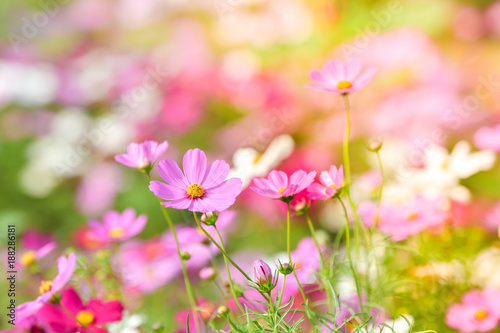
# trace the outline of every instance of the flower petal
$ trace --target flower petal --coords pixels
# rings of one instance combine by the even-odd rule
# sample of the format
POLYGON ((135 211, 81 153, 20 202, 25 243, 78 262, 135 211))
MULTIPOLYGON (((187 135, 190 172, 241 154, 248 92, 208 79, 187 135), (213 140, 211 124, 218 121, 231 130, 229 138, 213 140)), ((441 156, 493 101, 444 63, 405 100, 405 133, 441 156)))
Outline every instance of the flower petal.
POLYGON ((216 160, 216 161, 212 163, 209 167, 203 180, 200 185, 206 189, 213 187, 218 185, 226 179, 229 173, 230 168, 229 164, 224 161, 220 160, 216 160))
POLYGON ((207 167, 207 158, 205 153, 201 150, 196 148, 188 150, 184 156, 183 161, 183 166, 185 175, 187 180, 189 184, 195 183, 200 184, 203 180, 205 176, 207 167))
POLYGON ((187 198, 187 194, 185 189, 183 189, 173 186, 171 186, 159 181, 154 180, 150 182, 149 189, 158 197, 164 200, 175 200, 185 198, 187 198))
POLYGON ((232 178, 213 188, 207 189, 202 199, 204 201, 214 208, 213 211, 220 212, 225 210, 234 204, 237 196, 241 193, 242 187, 242 183, 240 179, 236 178, 232 178))
POLYGON ((158 165, 158 169, 160 176, 167 184, 181 188, 186 189, 189 185, 189 184, 177 163, 173 160, 168 158, 167 159, 160 161, 158 165))

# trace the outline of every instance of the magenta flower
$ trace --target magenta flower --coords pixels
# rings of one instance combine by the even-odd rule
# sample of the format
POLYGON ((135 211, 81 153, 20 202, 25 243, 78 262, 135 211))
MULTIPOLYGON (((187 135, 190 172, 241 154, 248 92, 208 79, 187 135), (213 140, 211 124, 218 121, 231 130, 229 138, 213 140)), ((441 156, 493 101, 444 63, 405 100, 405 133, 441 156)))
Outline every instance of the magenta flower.
POLYGON ((324 65, 323 70, 311 70, 310 75, 311 79, 316 82, 307 86, 315 89, 329 92, 333 92, 341 94, 348 94, 359 90, 367 85, 375 74, 377 70, 374 66, 370 68, 361 74, 361 62, 357 59, 350 59, 346 64, 338 60, 330 60, 324 65))
POLYGON ((284 200, 291 199, 298 193, 305 189, 313 182, 316 175, 315 171, 307 173, 302 170, 295 171, 289 178, 285 172, 273 170, 269 174, 267 178, 255 178, 253 183, 257 186, 250 188, 255 192, 267 197, 284 200))
POLYGON ((187 209, 191 211, 206 213, 209 212, 220 212, 225 210, 234 204, 236 197, 241 193, 242 181, 238 178, 232 178, 225 180, 228 176, 230 167, 225 161, 220 160, 214 161, 207 169, 207 159, 205 153, 199 149, 191 149, 186 152, 183 159, 184 175, 176 162, 171 159, 165 159, 159 163, 158 168, 161 177, 166 183, 158 181, 151 181, 149 188, 157 197, 167 201, 162 203, 164 206, 179 209, 187 209))
POLYGON ((331 198, 337 195, 344 184, 344 178, 343 165, 338 169, 332 165, 329 171, 322 171, 320 175, 320 183, 316 183, 311 184, 308 188, 308 197, 313 200, 326 200, 331 198))
POLYGON ((137 216, 135 210, 131 208, 126 208, 121 214, 117 211, 110 211, 105 213, 103 217, 103 223, 101 223, 97 220, 93 219, 88 221, 89 231, 88 236, 102 243, 119 242, 132 238, 142 231, 147 221, 147 217, 144 214, 137 216))
POLYGON ((268 265, 262 260, 258 258, 254 260, 254 279, 256 283, 261 284, 267 284, 268 282, 272 282, 273 278, 273 274, 271 269, 269 265, 268 265))
POLYGON ((55 332, 74 332, 91 333, 91 330, 96 333, 104 333, 108 331, 100 326, 121 320, 122 316, 123 308, 122 304, 118 301, 110 301, 106 302, 96 299, 91 299, 86 306, 72 287, 63 293, 60 303, 72 316, 65 312, 60 306, 53 304, 47 304, 41 309, 39 313, 55 332), (88 327, 88 331, 82 324, 88 327), (71 317, 74 316, 78 321, 71 317))
POLYGON ((43 303, 49 302, 55 294, 61 290, 70 280, 74 272, 76 264, 76 255, 72 252, 68 257, 62 256, 58 258, 58 275, 51 281, 43 280, 40 285, 39 290, 41 294, 36 301, 43 303))
POLYGON ((486 289, 482 291, 476 290, 472 290, 464 294, 460 303, 452 304, 448 309, 446 316, 446 324, 450 327, 458 330, 463 333, 478 332, 487 332, 491 331, 497 327, 500 316, 500 291, 490 289, 486 289))
POLYGON ((164 141, 163 143, 159 144, 155 141, 145 141, 142 143, 132 143, 128 146, 126 154, 115 155, 115 159, 117 162, 129 167, 134 168, 141 169, 141 170, 150 168, 161 155, 165 152, 168 147, 168 142, 164 141))

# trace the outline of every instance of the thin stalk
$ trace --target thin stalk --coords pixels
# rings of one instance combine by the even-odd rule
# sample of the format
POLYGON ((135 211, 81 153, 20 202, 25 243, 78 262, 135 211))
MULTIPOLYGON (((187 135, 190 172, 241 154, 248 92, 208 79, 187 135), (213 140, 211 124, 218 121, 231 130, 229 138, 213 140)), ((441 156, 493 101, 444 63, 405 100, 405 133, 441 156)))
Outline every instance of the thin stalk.
POLYGON ((321 248, 317 239, 315 230, 312 222, 308 214, 306 212, 306 219, 313 239, 318 251, 320 258, 320 273, 321 271, 320 277, 324 288, 327 293, 328 307, 332 312, 333 314, 333 307, 330 293, 326 291, 328 289, 325 281, 324 258, 322 253, 321 248))
POLYGON ((377 157, 382 180, 379 190, 377 201, 377 206, 375 219, 374 224, 374 229, 377 227, 379 219, 379 215, 381 202, 383 193, 383 189, 385 184, 385 178, 383 165, 381 157, 379 152, 377 151, 376 153, 377 157))
MULTIPOLYGON (((290 265, 293 265, 291 257, 290 242, 290 204, 288 201, 287 206, 287 252, 289 260, 290 265)), ((305 294, 302 287, 300 282, 296 274, 296 271, 294 267, 293 272, 294 275, 300 290, 302 296, 305 303, 306 299, 305 294)))
MULTIPOLYGON (((187 271, 185 260, 182 259, 182 257, 179 243, 175 228, 166 208, 162 203, 161 199, 158 196, 158 200, 164 217, 172 233, 176 246, 177 253, 179 258, 181 262, 183 275, 186 288, 189 300, 193 314, 196 328, 197 332, 201 332, 200 328, 199 319, 202 316, 198 316, 197 305, 198 303, 191 284, 187 271)), ((148 176, 151 182, 152 179, 148 172, 148 176)))
POLYGON ((353 276, 353 278, 355 282, 357 295, 361 309, 363 310, 360 288, 358 280, 351 256, 350 234, 350 225, 347 210, 340 196, 338 199, 342 206, 346 219, 346 247, 349 265, 351 269, 353 276))
MULTIPOLYGON (((229 265, 226 256, 222 256, 224 257, 224 261, 227 273, 228 281, 232 295, 241 312, 244 314, 245 312, 236 294, 232 280, 229 265)), ((225 250, 222 237, 217 228, 215 224, 214 226, 215 231, 216 230, 218 237, 220 241, 221 248, 225 250)))
POLYGON ((282 300, 284 293, 285 288, 286 280, 287 275, 284 275, 283 281, 282 288, 279 299, 278 304, 278 310, 281 306, 282 302, 282 300))

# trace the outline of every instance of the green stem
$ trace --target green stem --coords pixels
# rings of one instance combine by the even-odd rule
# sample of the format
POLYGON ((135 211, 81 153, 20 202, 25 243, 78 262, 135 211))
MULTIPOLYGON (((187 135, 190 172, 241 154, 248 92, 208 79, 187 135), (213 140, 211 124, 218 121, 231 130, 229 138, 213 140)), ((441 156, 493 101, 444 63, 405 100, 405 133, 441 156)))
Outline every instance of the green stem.
MULTIPOLYGON (((224 257, 224 261, 226 268, 229 286, 234 299, 240 310, 244 315, 245 312, 236 294, 232 280, 229 265, 226 256, 222 256, 224 257)), ((218 237, 220 241, 221 248, 225 250, 222 237, 217 228, 215 224, 214 227, 217 233, 218 237)))
POLYGON ((355 282, 357 295, 361 309, 363 309, 363 307, 360 288, 358 280, 351 256, 350 235, 350 226, 348 214, 345 205, 340 197, 338 199, 342 206, 346 219, 346 248, 348 259, 349 265, 351 269, 353 276, 353 278, 355 282))
MULTIPOLYGON (((196 328, 197 332, 201 332, 200 328, 199 319, 202 316, 198 316, 197 305, 197 300, 195 295, 188 275, 185 261, 182 256, 178 239, 175 229, 174 225, 165 207, 162 203, 161 199, 158 196, 158 200, 164 217, 172 233, 176 246, 178 256, 181 262, 183 275, 188 297, 193 314, 196 328)), ((149 173, 147 174, 151 182, 152 179, 149 173)))
MULTIPOLYGON (((294 265, 291 258, 290 241, 290 204, 288 201, 287 206, 287 252, 289 260, 290 265, 294 265)), ((296 274, 296 271, 294 266, 293 273, 294 275, 300 290, 302 296, 305 303, 306 299, 305 294, 302 287, 300 282, 296 274)))
POLYGON ((318 251, 320 258, 320 278, 322 282, 324 288, 327 295, 328 305, 329 309, 333 312, 333 307, 330 293, 325 281, 324 259, 322 253, 321 248, 317 239, 315 230, 312 222, 308 214, 306 212, 306 219, 313 239, 318 251))
POLYGON ((374 229, 377 227, 379 218, 380 207, 382 199, 383 192, 383 188, 385 184, 385 180, 384 171, 382 160, 380 155, 378 151, 376 154, 377 156, 380 172, 381 173, 382 181, 379 190, 377 204, 376 214, 374 224, 374 229))
POLYGON ((278 310, 281 306, 282 302, 282 300, 284 293, 285 288, 286 280, 287 275, 284 275, 283 281, 282 288, 279 299, 278 304, 278 310))

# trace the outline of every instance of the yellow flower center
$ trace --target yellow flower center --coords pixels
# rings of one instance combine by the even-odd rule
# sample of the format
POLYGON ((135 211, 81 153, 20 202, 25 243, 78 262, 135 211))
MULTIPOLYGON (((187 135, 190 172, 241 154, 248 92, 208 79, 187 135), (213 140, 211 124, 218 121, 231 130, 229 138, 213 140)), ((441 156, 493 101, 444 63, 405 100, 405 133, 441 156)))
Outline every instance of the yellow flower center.
POLYGON ((258 153, 254 159, 253 162, 254 166, 255 165, 258 163, 263 155, 264 154, 258 153))
POLYGON ((109 236, 112 238, 118 238, 122 237, 125 233, 125 230, 123 228, 119 227, 112 227, 108 232, 109 236))
POLYGON ((35 252, 33 251, 29 251, 25 253, 24 253, 21 258, 21 262, 24 266, 28 266, 34 263, 36 258, 35 257, 35 252))
POLYGON ((284 187, 280 189, 279 188, 278 192, 281 193, 287 188, 284 187))
POLYGON ((40 294, 43 294, 50 291, 52 287, 52 281, 48 280, 42 280, 39 288, 40 294))
POLYGON ((475 312, 474 319, 478 321, 481 321, 487 318, 488 316, 488 312, 482 309, 481 309, 475 312))
POLYGON ((200 184, 193 183, 186 189, 188 196, 189 196, 193 198, 200 198, 205 192, 202 186, 198 185, 200 184))
POLYGON ((414 213, 409 214, 407 218, 408 221, 413 221, 417 219, 419 217, 417 213, 413 212, 414 213))
POLYGON ((77 321, 82 324, 84 325, 88 325, 92 324, 95 318, 94 316, 91 312, 87 311, 79 311, 76 317, 77 321))
POLYGON ((338 89, 347 89, 352 87, 352 83, 348 81, 342 81, 338 83, 337 86, 338 89))

